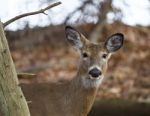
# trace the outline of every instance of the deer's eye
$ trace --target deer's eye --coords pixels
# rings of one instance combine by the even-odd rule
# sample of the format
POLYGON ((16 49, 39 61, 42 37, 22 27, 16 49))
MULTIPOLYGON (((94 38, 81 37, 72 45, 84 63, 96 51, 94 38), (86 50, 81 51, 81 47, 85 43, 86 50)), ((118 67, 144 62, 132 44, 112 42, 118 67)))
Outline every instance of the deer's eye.
POLYGON ((102 56, 102 58, 106 59, 108 55, 109 54, 104 53, 102 56))
POLYGON ((83 58, 87 58, 88 56, 88 54, 84 52, 83 55, 82 53, 83 58))

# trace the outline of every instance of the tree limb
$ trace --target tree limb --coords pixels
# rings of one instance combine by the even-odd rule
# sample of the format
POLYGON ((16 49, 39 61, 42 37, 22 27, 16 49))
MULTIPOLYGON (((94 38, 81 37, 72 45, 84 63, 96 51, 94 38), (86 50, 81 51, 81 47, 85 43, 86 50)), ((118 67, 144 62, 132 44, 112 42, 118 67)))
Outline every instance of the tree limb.
POLYGON ((36 74, 30 73, 17 73, 18 78, 33 78, 37 76, 36 74))
POLYGON ((22 14, 15 17, 9 20, 4 23, 3 22, 3 27, 5 27, 11 23, 21 18, 28 16, 37 14, 41 13, 46 14, 45 11, 54 7, 61 4, 62 3, 58 1, 58 2, 53 3, 43 9, 32 12, 22 14))

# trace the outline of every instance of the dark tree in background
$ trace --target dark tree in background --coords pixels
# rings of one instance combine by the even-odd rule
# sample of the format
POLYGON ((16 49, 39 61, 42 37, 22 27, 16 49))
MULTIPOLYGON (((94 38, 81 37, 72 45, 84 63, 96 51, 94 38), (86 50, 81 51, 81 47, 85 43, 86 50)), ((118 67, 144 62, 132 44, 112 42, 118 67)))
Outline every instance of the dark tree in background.
POLYGON ((103 27, 106 23, 107 25, 107 14, 111 12, 112 13, 114 13, 116 18, 114 19, 118 21, 120 20, 120 15, 117 14, 121 14, 121 10, 117 8, 115 8, 112 4, 113 1, 111 0, 83 0, 82 4, 76 9, 67 16, 64 22, 64 24, 69 24, 72 20, 73 18, 74 20, 74 15, 75 17, 78 13, 78 16, 75 22, 81 24, 79 23, 83 23, 96 22, 96 26, 94 30, 91 33, 89 38, 94 42, 97 42, 98 39, 102 37, 100 37, 102 30, 103 27))
POLYGON ((92 33, 91 33, 89 38, 91 38, 93 42, 96 42, 98 39, 101 32, 101 30, 103 27, 107 22, 107 14, 110 12, 115 12, 116 10, 117 9, 112 6, 112 0, 104 0, 106 1, 98 0, 84 0, 81 5, 67 16, 64 22, 65 24, 69 24, 71 20, 74 16, 74 15, 79 14, 80 14, 76 21, 78 23, 85 22, 83 23, 87 22, 91 22, 95 21, 96 22, 96 26, 92 33))

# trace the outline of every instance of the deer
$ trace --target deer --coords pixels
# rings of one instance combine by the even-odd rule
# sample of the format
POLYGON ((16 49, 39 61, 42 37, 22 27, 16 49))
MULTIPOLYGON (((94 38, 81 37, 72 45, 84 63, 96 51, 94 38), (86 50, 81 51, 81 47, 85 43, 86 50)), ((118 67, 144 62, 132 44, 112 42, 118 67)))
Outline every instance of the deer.
POLYGON ((93 105, 97 92, 106 73, 108 62, 108 61, 113 53, 117 51, 123 46, 124 36, 122 33, 116 33, 107 38, 106 41, 98 43, 93 43, 90 41, 81 33, 74 28, 70 26, 66 26, 65 31, 66 35, 66 39, 71 46, 72 46, 79 52, 80 56, 80 60, 78 68, 78 70, 75 77, 74 77, 68 81, 63 83, 59 83, 43 84, 41 88, 36 89, 36 85, 30 87, 29 86, 27 91, 30 89, 34 89, 27 98, 30 99, 30 97, 29 96, 32 96, 31 110, 35 107, 34 109, 39 109, 35 102, 40 101, 40 105, 46 109, 48 113, 47 113, 43 111, 43 115, 38 115, 38 114, 35 116, 87 116, 93 105), (42 100, 38 100, 37 92, 40 92, 40 95, 43 96, 42 100), (51 94, 49 95, 44 95, 46 94, 43 89, 44 87, 46 88, 47 86, 47 91, 51 94))

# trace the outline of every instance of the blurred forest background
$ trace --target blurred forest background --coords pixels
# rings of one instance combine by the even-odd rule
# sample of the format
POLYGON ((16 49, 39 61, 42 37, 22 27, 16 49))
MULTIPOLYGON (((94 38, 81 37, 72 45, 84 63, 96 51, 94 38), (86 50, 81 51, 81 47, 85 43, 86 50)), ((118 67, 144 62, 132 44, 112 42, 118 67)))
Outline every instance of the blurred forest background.
MULTIPOLYGON (((40 83, 52 81, 57 81, 60 79, 68 79, 75 75, 77 68, 77 64, 79 60, 79 54, 70 47, 65 39, 65 33, 64 29, 65 25, 73 25, 89 39, 94 42, 98 42, 103 41, 109 36, 114 33, 119 32, 123 33, 125 36, 125 43, 123 48, 117 53, 113 55, 109 63, 108 72, 103 82, 100 87, 97 98, 119 98, 143 102, 150 102, 150 23, 144 26, 139 24, 129 25, 123 21, 124 15, 121 8, 117 7, 113 5, 114 0, 80 0, 76 8, 69 13, 65 14, 65 17, 61 18, 60 16, 61 23, 54 23, 50 20, 58 14, 57 12, 53 17, 50 17, 52 11, 47 12, 49 16, 48 17, 47 21, 49 24, 45 26, 31 26, 27 19, 23 22, 24 24, 23 26, 18 24, 17 25, 24 28, 14 30, 6 29, 6 34, 9 44, 12 56, 16 66, 18 72, 26 72, 35 73, 37 76, 33 78, 29 77, 19 78, 20 82, 29 84, 36 83, 40 83)), ((37 1, 40 5, 47 4, 52 0, 46 0, 44 1, 37 1)), ((150 16, 150 1, 147 0, 147 10, 150 16)), ((130 7, 126 2, 126 0, 122 0, 123 4, 126 8, 130 7)), ((28 6, 30 4, 20 4, 28 6)), ((137 12, 137 15, 143 15, 137 12)), ((143 17, 143 21, 144 19, 150 17, 143 17)), ((46 17, 43 15, 39 15, 41 16, 46 17)), ((56 7, 59 9, 59 6, 56 7)), ((70 6, 74 4, 70 4, 70 6)), ((63 0, 62 3, 63 6, 63 0)))

